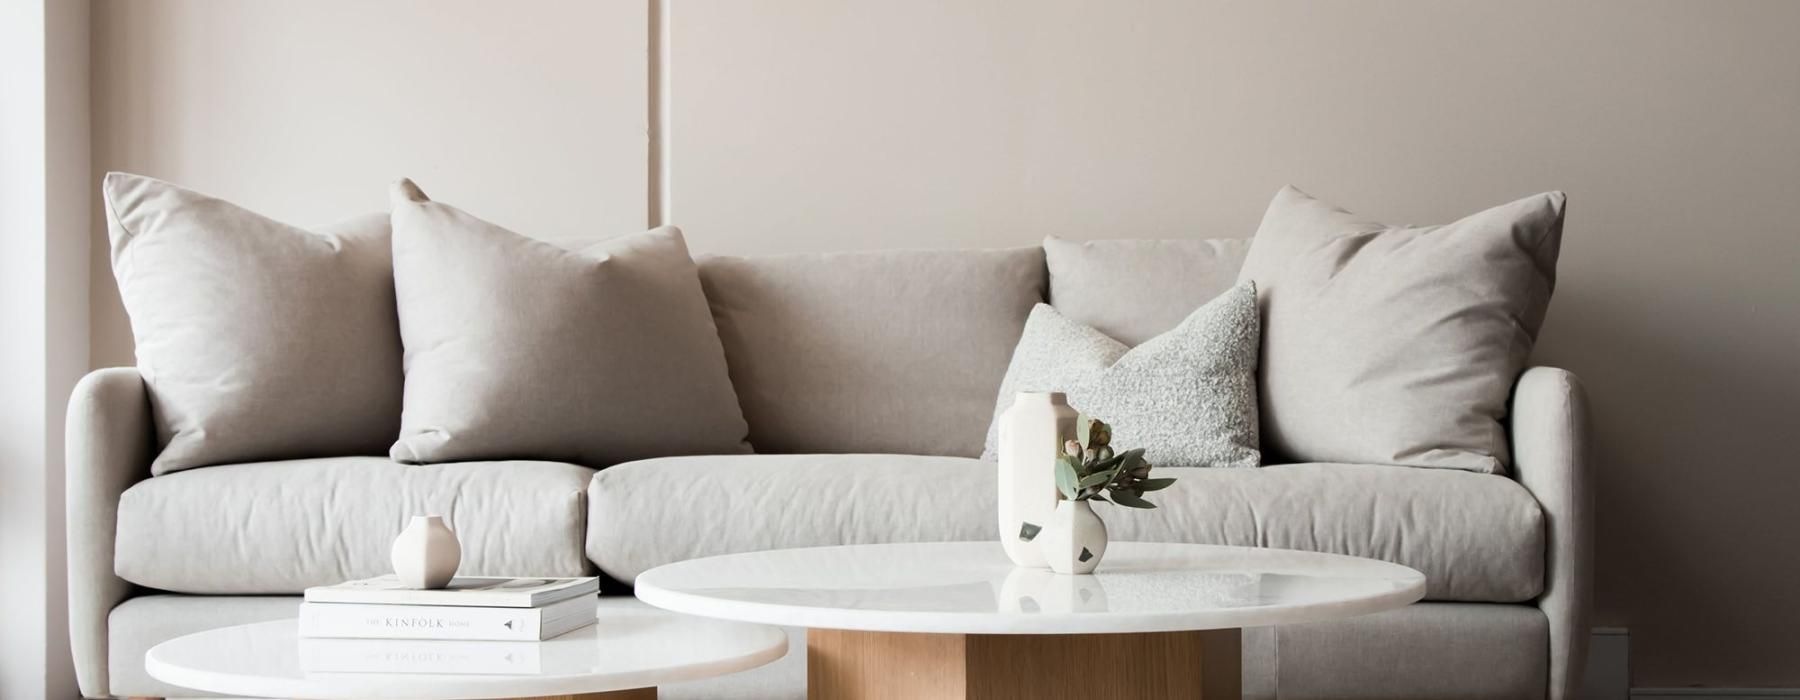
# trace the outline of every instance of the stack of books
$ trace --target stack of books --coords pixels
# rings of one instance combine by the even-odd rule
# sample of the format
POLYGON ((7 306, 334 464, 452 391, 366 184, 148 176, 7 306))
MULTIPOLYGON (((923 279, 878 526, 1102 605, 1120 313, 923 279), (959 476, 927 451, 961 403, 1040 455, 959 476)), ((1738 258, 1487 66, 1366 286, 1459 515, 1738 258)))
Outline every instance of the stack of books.
POLYGON ((596 578, 529 578, 455 577, 445 589, 422 590, 405 588, 394 575, 308 588, 299 615, 299 636, 313 638, 522 641, 543 641, 596 623, 598 583, 596 578))

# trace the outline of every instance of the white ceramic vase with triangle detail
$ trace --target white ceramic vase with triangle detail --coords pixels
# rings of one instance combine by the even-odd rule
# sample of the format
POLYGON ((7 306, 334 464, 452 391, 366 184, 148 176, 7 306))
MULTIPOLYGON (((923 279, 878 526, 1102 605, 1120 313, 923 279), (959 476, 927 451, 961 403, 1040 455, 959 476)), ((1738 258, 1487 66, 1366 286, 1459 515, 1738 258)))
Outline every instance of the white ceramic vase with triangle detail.
POLYGON ((1058 574, 1091 574, 1099 564, 1107 548, 1108 536, 1105 524, 1093 510, 1089 500, 1063 500, 1058 502, 1049 522, 1036 539, 1049 567, 1058 574))

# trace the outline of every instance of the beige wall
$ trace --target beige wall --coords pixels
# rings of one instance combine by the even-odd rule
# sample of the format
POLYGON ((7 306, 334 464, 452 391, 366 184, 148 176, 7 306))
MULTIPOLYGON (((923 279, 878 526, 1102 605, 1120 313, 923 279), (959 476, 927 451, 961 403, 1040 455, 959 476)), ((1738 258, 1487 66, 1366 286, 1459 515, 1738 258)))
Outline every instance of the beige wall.
MULTIPOLYGON (((1572 202, 1559 286, 1539 356, 1588 380, 1600 442, 1599 623, 1632 627, 1636 685, 1800 686, 1800 597, 1791 593, 1800 573, 1800 467, 1788 444, 1800 393, 1800 69, 1800 2, 1399 2, 695 2, 515 5, 157 2, 99 4, 96 13, 96 169, 126 168, 187 182, 302 223, 380 207, 383 182, 409 173, 446 198, 534 234, 641 226, 654 178, 669 222, 684 226, 698 250, 738 252, 1028 244, 1042 237, 1248 236, 1276 187, 1290 182, 1347 207, 1396 222, 1437 222, 1543 189, 1566 189, 1572 202), (647 74, 665 81, 661 161, 644 159, 647 74), (665 61, 644 65, 649 30, 661 26, 665 61)), ((127 362, 128 342, 102 258, 95 257, 95 361, 127 362)))
MULTIPOLYGON (((312 226, 387 208, 386 184, 410 176, 430 194, 459 204, 506 225, 549 237, 642 229, 647 215, 647 6, 642 2, 529 1, 237 2, 230 0, 101 0, 94 9, 94 171, 123 170, 158 177, 231 199, 275 218, 312 226)), ((93 260, 95 362, 99 366, 131 364, 130 336, 110 273, 103 218, 97 215, 93 260)))

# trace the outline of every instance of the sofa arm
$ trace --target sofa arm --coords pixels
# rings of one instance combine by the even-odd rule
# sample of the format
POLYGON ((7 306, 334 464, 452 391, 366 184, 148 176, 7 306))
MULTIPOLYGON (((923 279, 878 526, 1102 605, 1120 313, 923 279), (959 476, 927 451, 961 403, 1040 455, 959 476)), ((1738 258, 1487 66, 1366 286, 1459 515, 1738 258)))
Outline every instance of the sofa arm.
POLYGON ((154 439, 147 391, 140 373, 134 368, 111 368, 92 371, 77 384, 69 401, 65 435, 69 612, 71 646, 80 690, 85 697, 109 697, 107 620, 112 609, 131 595, 132 586, 114 574, 114 543, 118 504, 122 492, 149 475, 154 439))
POLYGON ((1586 394, 1576 375, 1560 369, 1536 366, 1523 373, 1514 388, 1511 413, 1514 470, 1518 481, 1538 500, 1547 524, 1545 589, 1536 602, 1549 621, 1550 647, 1549 700, 1572 700, 1579 697, 1588 639, 1593 577, 1592 550, 1593 529, 1592 480, 1586 394))

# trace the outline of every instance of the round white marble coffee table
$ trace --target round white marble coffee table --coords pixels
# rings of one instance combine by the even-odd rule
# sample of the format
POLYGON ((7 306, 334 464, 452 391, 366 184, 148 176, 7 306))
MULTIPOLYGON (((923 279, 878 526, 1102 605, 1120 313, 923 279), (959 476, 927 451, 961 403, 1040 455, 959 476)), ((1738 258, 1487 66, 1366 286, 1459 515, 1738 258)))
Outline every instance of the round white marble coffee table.
POLYGON ((1240 698, 1240 628, 1332 620, 1404 607, 1425 595, 1425 576, 1408 567, 1363 558, 1298 551, 1184 544, 1112 542, 1097 573, 1084 577, 1013 567, 997 542, 966 542, 839 546, 758 552, 697 559, 654 568, 638 577, 634 587, 640 600, 674 611, 729 620, 808 627, 808 694, 815 698, 918 697, 950 698, 1083 697, 1240 698))
POLYGON ((297 637, 295 619, 227 627, 180 637, 152 647, 144 659, 150 676, 174 685, 229 695, 333 700, 350 698, 436 700, 460 698, 604 698, 608 700, 646 700, 656 698, 656 685, 713 677, 757 667, 784 656, 788 637, 776 627, 673 614, 626 600, 602 606, 599 624, 542 642, 480 642, 393 640, 308 639, 297 637))

